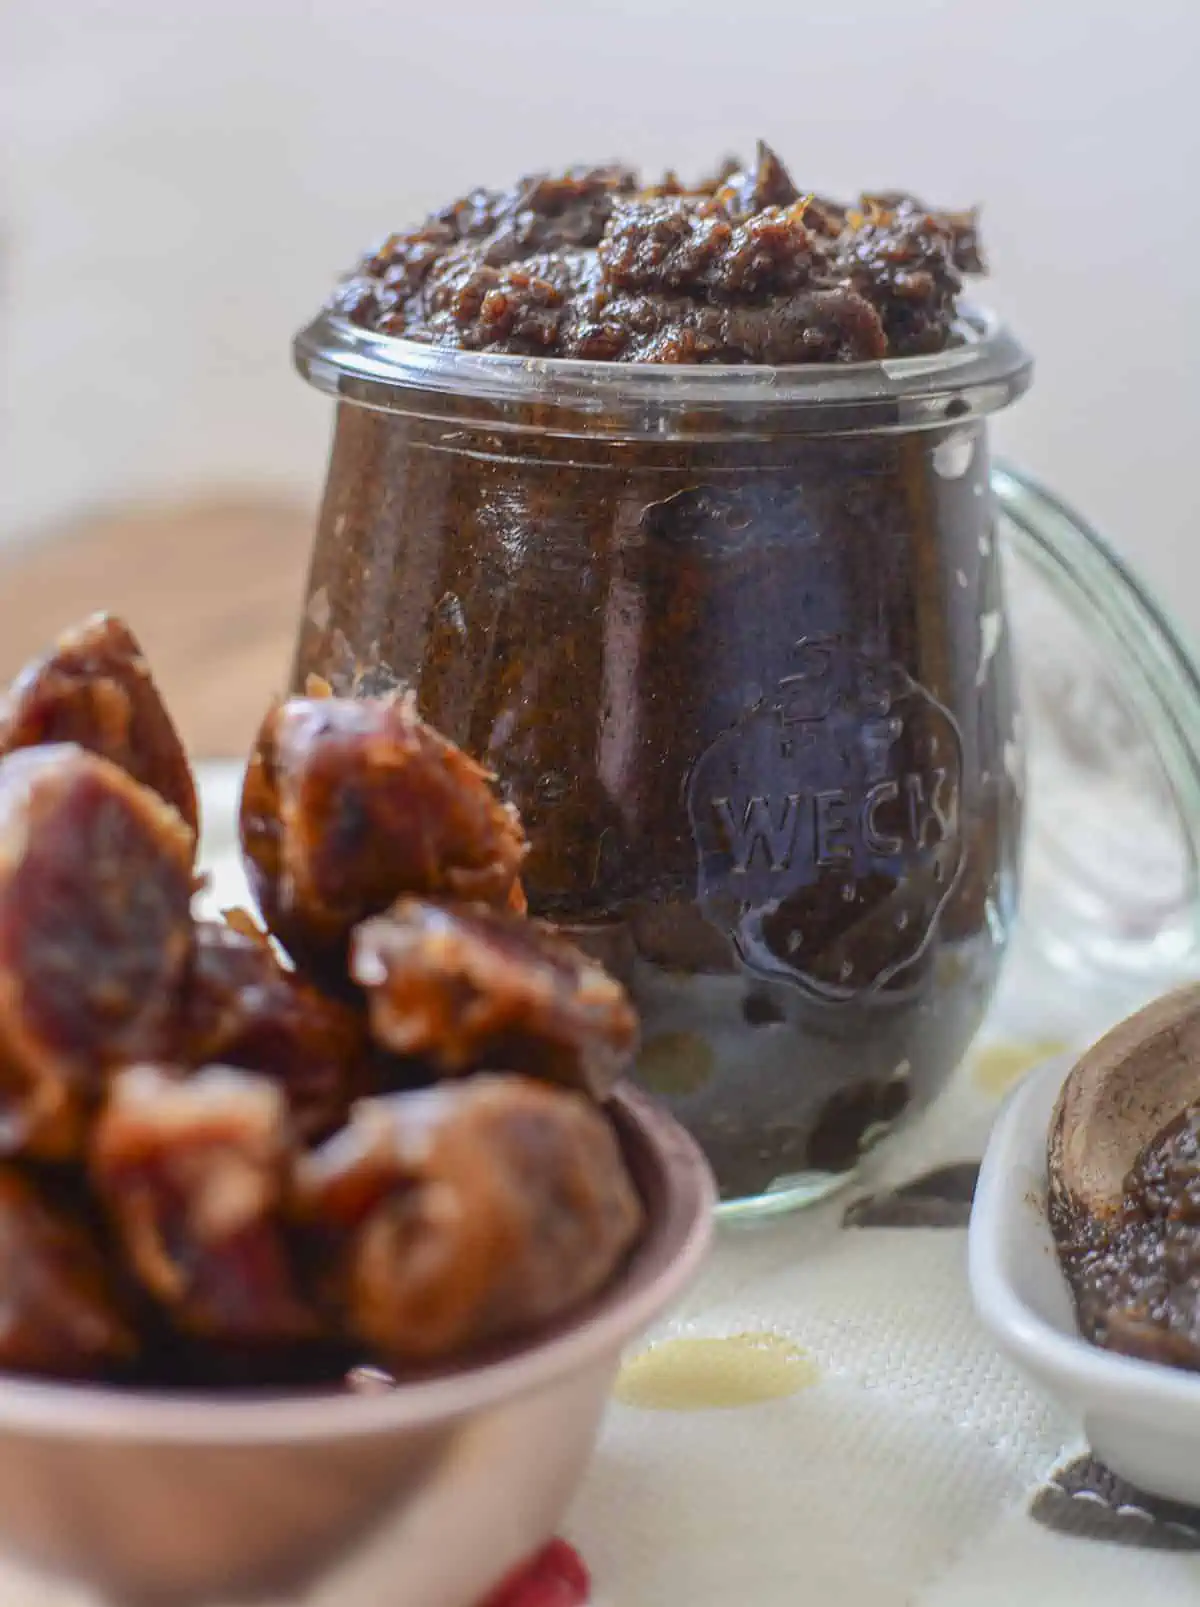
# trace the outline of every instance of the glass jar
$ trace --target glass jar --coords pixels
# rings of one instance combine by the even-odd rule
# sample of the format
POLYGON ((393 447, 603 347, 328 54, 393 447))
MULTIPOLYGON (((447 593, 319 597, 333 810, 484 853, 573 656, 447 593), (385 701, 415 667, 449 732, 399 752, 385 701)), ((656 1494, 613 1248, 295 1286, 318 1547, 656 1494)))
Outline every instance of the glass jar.
POLYGON ((1022 762, 989 474, 986 419, 1028 384, 1029 358, 990 314, 966 314, 960 344, 938 355, 843 367, 666 369, 473 354, 376 335, 324 314, 297 339, 301 372, 339 399, 332 456, 292 679, 298 690, 314 672, 342 693, 415 686, 423 715, 494 769, 533 843, 524 878, 532 911, 559 922, 628 983, 643 1017, 638 1079, 665 1099, 705 1146, 726 1200, 754 1208, 813 1199, 847 1178, 864 1148, 929 1101, 946 1082, 984 1016, 1016 905, 1022 762))

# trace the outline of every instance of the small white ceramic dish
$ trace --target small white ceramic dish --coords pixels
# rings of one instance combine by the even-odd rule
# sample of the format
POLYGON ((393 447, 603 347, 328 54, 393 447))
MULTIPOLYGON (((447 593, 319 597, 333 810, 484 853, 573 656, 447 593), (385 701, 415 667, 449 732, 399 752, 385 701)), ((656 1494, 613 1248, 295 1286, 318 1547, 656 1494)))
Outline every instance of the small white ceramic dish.
POLYGON ((1035 1069, 1012 1092, 997 1117, 983 1162, 969 1227, 969 1279, 977 1312, 1000 1346, 1039 1384, 1082 1416, 1085 1432, 1095 1454, 1115 1472, 1144 1491, 1200 1506, 1200 1375, 1113 1354, 1079 1337, 1068 1287, 1059 1266, 1046 1213, 1048 1128, 1057 1097, 1073 1061, 1062 1056, 1035 1069))

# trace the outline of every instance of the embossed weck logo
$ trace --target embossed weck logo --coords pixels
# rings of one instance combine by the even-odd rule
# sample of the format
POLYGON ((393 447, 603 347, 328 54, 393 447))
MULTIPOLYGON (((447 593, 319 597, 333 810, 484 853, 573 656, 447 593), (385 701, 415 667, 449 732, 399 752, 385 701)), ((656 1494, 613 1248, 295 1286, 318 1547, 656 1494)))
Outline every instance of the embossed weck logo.
POLYGON ((959 818, 961 739, 952 715, 897 665, 872 659, 831 637, 808 637, 793 645, 793 667, 774 690, 707 749, 691 772, 687 803, 699 859, 700 898, 707 915, 731 933, 746 964, 767 975, 790 978, 829 997, 850 997, 881 986, 913 964, 923 952, 962 868, 959 818))

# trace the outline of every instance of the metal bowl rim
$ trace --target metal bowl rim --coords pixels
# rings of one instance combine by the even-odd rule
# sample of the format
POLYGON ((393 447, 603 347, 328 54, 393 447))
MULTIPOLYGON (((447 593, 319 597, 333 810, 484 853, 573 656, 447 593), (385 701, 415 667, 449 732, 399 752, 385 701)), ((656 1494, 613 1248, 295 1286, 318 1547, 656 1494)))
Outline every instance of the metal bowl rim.
POLYGON ((696 1271, 710 1243, 715 1193, 710 1171, 695 1143, 669 1115, 632 1087, 617 1090, 610 1108, 627 1154, 635 1164, 647 1210, 646 1230, 625 1267, 598 1297, 547 1332, 511 1346, 495 1358, 461 1366, 376 1393, 354 1393, 343 1388, 239 1395, 137 1389, 0 1376, 0 1430, 47 1437, 131 1442, 242 1446, 346 1439, 434 1427, 501 1404, 612 1359, 674 1299, 696 1271))

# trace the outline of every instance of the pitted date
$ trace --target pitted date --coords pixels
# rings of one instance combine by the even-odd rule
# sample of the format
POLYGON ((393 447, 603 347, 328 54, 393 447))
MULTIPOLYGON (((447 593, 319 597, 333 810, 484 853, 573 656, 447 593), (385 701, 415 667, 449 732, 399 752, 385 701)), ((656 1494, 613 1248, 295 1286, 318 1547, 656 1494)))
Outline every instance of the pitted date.
POLYGON ((220 1063, 263 1073, 277 1082, 285 1094, 295 1131, 305 1143, 325 1136, 344 1121, 353 1100, 369 1091, 366 1033, 361 1013, 283 969, 266 939, 221 922, 197 922, 195 957, 186 997, 178 1058, 191 1067, 220 1063))
POLYGON ((427 1363, 521 1334, 585 1301, 608 1280, 636 1237, 642 1214, 610 1126, 601 1113, 578 1095, 519 1077, 485 1076, 359 1104, 346 1128, 299 1162, 299 1206, 327 1229, 340 1229, 347 1237, 335 1259, 335 1291, 352 1334, 391 1365, 427 1363))
POLYGON ((51 1195, 50 1189, 8 1163, 0 1163, 0 1368, 66 1378, 96 1378, 125 1374, 137 1358, 140 1344, 128 1297, 113 1274, 104 1244, 81 1205, 51 1195))
POLYGON ((524 1333, 587 1300, 612 1274, 639 1230, 642 1211, 608 1119, 585 1096, 603 1099, 633 1051, 637 1023, 622 988, 560 936, 524 915, 522 826, 478 765, 419 719, 412 699, 317 696, 277 706, 267 717, 245 779, 240 822, 246 866, 261 905, 212 920, 193 916, 197 811, 191 771, 134 637, 119 620, 97 615, 23 673, 0 706, 0 1370, 186 1388, 303 1387, 441 1362, 524 1333))
POLYGON ((605 970, 548 927, 511 913, 460 903, 407 898, 355 929, 351 951, 351 976, 367 992, 372 1032, 378 1042, 400 1054, 419 1057, 450 1076, 482 1068, 520 1072, 577 1088, 597 1099, 605 1098, 630 1061, 637 1042, 637 1018, 623 988, 605 970))
POLYGON ((46 656, 29 664, 14 681, 0 706, 0 756, 19 749, 64 742, 74 743, 111 761, 174 806, 194 834, 198 827, 198 809, 193 776, 182 743, 155 684, 137 639, 121 619, 100 613, 60 637, 46 656))
POLYGON ((91 1176, 137 1280, 180 1333, 193 1339, 250 1346, 288 1345, 322 1338, 322 1327, 302 1291, 296 1249, 286 1220, 292 1161, 287 1107, 281 1090, 270 1080, 225 1067, 209 1067, 185 1079, 167 1068, 139 1066, 118 1076, 92 1142, 91 1176))
POLYGON ((273 708, 263 725, 247 771, 240 816, 242 850, 250 883, 268 925, 299 963, 341 963, 352 927, 404 894, 444 894, 501 906, 520 896, 516 883, 526 844, 515 812, 496 798, 487 771, 419 719, 411 695, 351 700, 323 698, 295 699, 273 708))
POLYGON ((110 1071, 160 1052, 173 1035, 193 938, 189 910, 194 839, 176 810, 113 764, 76 746, 51 746, 12 753, 0 761, 0 1152, 59 1159, 78 1154, 87 1121, 110 1071))

